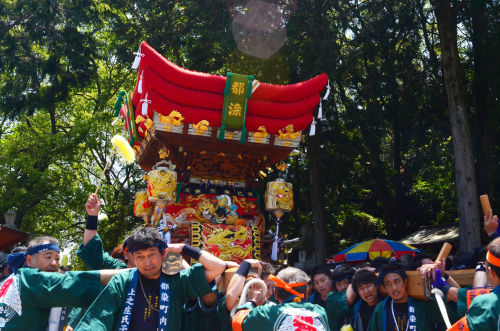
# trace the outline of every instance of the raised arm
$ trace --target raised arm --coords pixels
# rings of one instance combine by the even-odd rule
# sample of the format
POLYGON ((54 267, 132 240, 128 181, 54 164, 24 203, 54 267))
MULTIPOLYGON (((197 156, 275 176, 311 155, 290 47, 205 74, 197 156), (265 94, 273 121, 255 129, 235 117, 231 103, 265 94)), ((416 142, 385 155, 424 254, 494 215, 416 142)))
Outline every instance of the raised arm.
POLYGON ((88 199, 85 206, 86 208, 87 215, 86 228, 84 233, 83 244, 84 246, 97 235, 97 219, 100 208, 100 203, 98 198, 96 194, 91 194, 88 199))

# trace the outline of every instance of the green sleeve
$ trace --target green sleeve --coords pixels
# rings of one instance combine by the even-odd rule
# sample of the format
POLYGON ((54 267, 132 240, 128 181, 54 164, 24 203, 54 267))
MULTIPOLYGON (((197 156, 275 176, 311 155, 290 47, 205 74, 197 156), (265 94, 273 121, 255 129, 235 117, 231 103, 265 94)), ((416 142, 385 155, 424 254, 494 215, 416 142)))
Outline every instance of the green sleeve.
POLYGON ((457 317, 461 318, 462 317, 467 313, 467 292, 470 288, 459 288, 458 290, 457 309, 457 317))
POLYGON ((85 308, 77 307, 76 307, 72 309, 69 314, 68 321, 67 325, 71 326, 73 329, 76 326, 86 311, 85 308))
POLYGON ((217 306, 217 312, 218 318, 220 322, 220 330, 223 331, 230 331, 232 330, 230 314, 227 310, 226 305, 226 296, 223 296, 219 302, 217 306))
POLYGON ((491 297, 490 294, 486 294, 475 297, 470 306, 468 312, 466 316, 468 325, 470 330, 479 331, 486 331, 497 330, 499 319, 498 310, 493 304, 493 308, 491 302, 488 302, 488 298, 491 297))
POLYGON ((100 272, 96 271, 75 271, 62 274, 55 272, 44 272, 37 269, 27 268, 19 269, 22 291, 30 297, 35 307, 45 308, 52 307, 84 307, 89 306, 99 293, 101 289, 100 278, 100 272))
MULTIPOLYGON (((438 305, 435 300, 418 300, 424 307, 425 313, 428 317, 427 321, 439 326, 441 328, 446 330, 446 326, 444 320, 438 305)), ((447 312, 451 324, 458 320, 456 312, 451 309, 445 296, 443 299, 447 312)))
POLYGON ((97 233, 84 247, 83 243, 77 250, 77 254, 82 260, 91 270, 110 269, 120 269, 127 268, 127 265, 123 262, 117 259, 111 257, 108 253, 104 252, 101 238, 97 233))
POLYGON ((113 330, 117 324, 123 310, 123 306, 126 298, 126 292, 129 282, 131 271, 126 271, 114 276, 85 313, 78 324, 74 329, 75 331, 79 330, 83 331, 94 330, 113 330))
POLYGON ((197 263, 191 267, 180 272, 180 279, 184 293, 184 298, 197 297, 201 297, 213 291, 208 283, 205 276, 205 270, 201 264, 197 263))
POLYGON ((328 317, 329 325, 331 330, 339 330, 342 325, 342 323, 347 316, 351 320, 352 311, 349 307, 347 302, 346 289, 342 292, 338 292, 334 291, 329 293, 326 298, 326 312, 328 317))
POLYGON ((385 300, 381 300, 377 305, 373 313, 369 322, 367 330, 369 331, 373 331, 382 330, 383 328, 383 315, 382 317, 383 311, 383 307, 385 303, 385 300))

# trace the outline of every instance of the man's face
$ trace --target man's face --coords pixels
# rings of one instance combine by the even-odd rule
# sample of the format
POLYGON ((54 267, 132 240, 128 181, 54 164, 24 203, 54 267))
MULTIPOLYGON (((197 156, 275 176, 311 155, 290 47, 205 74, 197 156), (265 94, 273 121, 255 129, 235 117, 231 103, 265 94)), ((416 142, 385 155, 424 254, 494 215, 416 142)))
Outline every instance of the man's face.
POLYGON ((339 292, 341 292, 347 289, 350 283, 348 279, 342 279, 342 280, 335 282, 336 291, 339 292))
POLYGON ((273 290, 274 282, 267 277, 264 280, 265 283, 267 288, 266 299, 267 301, 270 298, 273 292, 273 290))
POLYGON ((133 259, 137 268, 142 275, 147 278, 151 279, 155 279, 159 278, 161 273, 162 259, 162 255, 157 247, 150 247, 150 248, 139 250, 133 253, 133 259))
POLYGON ((323 297, 325 297, 328 293, 332 291, 332 283, 331 279, 325 274, 321 273, 313 276, 313 282, 315 290, 323 297))
POLYGON ((366 302, 369 306, 373 306, 377 304, 378 300, 378 291, 377 286, 373 283, 365 283, 367 284, 362 284, 358 286, 358 292, 362 300, 366 302))
POLYGON ((28 255, 26 259, 28 267, 37 268, 42 271, 53 272, 59 272, 59 263, 60 255, 58 251, 52 250, 48 250, 32 255, 28 255))
POLYGON ((397 303, 402 303, 407 301, 408 297, 406 290, 406 282, 399 274, 395 273, 389 273, 384 277, 383 284, 387 291, 389 296, 397 303))

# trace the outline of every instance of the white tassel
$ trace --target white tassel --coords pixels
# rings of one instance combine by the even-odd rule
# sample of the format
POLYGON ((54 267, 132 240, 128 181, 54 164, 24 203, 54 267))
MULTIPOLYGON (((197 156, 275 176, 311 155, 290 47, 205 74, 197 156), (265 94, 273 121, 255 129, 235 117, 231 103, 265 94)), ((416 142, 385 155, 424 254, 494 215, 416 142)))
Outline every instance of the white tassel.
POLYGON ((330 93, 331 87, 329 83, 329 81, 328 79, 327 90, 323 98, 323 100, 326 100, 328 97, 330 93))
POLYGON ((134 69, 138 69, 140 62, 142 57, 144 57, 144 54, 141 53, 141 48, 139 47, 138 51, 133 53, 133 54, 137 55, 136 56, 133 63, 131 68, 134 69))
POLYGON ((309 135, 312 136, 316 135, 315 134, 316 128, 316 122, 313 118, 313 120, 311 124, 309 135))
POLYGON ((322 100, 320 100, 319 108, 318 113, 317 119, 318 117, 318 119, 322 119, 322 100))
POLYGON ((278 252, 279 234, 279 223, 277 223, 277 226, 275 235, 274 240, 272 246, 271 260, 276 261, 278 260, 278 252))
POLYGON ((172 244, 171 243, 171 233, 170 233, 171 231, 170 230, 166 232, 165 236, 165 240, 168 245, 172 244))
POLYGON ((144 102, 142 104, 142 116, 147 116, 148 112, 148 104, 152 103, 151 102, 151 100, 148 100, 148 93, 146 93, 146 95, 144 99, 140 99, 140 102, 144 102))
POLYGON ((140 78, 138 85, 138 93, 141 94, 143 93, 143 77, 144 69, 141 73, 140 78))

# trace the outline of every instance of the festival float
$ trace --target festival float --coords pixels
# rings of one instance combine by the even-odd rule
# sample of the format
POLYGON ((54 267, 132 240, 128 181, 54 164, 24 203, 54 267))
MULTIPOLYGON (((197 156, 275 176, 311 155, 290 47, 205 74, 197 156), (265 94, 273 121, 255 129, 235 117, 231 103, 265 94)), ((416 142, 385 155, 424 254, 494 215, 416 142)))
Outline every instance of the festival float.
MULTIPOLYGON (((137 81, 133 93, 120 92, 115 107, 115 117, 123 119, 129 142, 134 149, 139 166, 146 172, 147 190, 137 192, 134 207, 134 215, 143 219, 145 225, 157 227, 167 242, 183 242, 202 248, 225 260, 240 262, 247 258, 261 259, 261 241, 265 228, 264 209, 273 215, 278 229, 274 234, 272 259, 276 261, 279 238, 278 230, 282 215, 293 208, 293 192, 291 184, 281 179, 268 183, 264 200, 254 189, 256 180, 270 167, 286 170, 285 160, 300 143, 304 131, 310 126, 310 135, 315 133, 313 114, 319 105, 318 118, 321 118, 321 93, 329 81, 324 73, 303 82, 287 85, 276 85, 260 82, 252 76, 232 73, 222 76, 190 71, 173 64, 143 41, 138 51, 132 68, 138 70, 137 81), (265 207, 261 206, 261 200, 265 201, 265 207)), ((324 99, 328 96, 330 88, 328 84, 324 99)))

